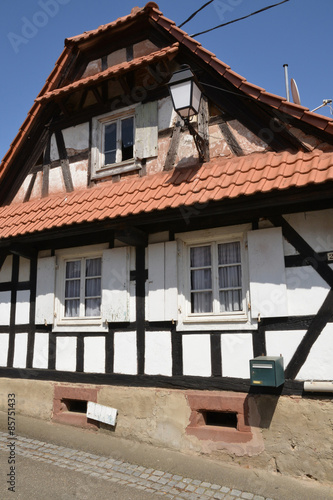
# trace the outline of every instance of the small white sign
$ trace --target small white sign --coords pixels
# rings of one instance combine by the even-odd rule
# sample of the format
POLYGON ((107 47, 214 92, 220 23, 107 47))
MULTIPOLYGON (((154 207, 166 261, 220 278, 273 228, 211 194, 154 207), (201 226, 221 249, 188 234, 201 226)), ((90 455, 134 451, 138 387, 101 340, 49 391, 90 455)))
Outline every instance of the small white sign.
POLYGON ((112 426, 116 426, 117 414, 117 409, 105 406, 92 402, 88 402, 87 408, 87 412, 86 414, 88 418, 105 423, 112 426))

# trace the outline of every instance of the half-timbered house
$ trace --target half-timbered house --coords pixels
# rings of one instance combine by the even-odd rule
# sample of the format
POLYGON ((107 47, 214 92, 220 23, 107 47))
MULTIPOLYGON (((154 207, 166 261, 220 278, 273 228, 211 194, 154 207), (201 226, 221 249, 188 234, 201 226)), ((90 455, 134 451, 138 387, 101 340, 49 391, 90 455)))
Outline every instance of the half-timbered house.
POLYGON ((135 7, 130 14, 84 34, 66 39, 63 51, 0 166, 0 384, 2 394, 16 393, 19 412, 61 422, 98 427, 84 415, 88 400, 118 409, 116 434, 181 450, 203 452, 243 464, 329 480, 332 443, 333 315, 333 120, 319 115, 246 81, 163 15, 154 1, 141 8, 135 7), (167 84, 184 63, 190 66, 202 92, 199 113, 188 122, 181 119, 174 109, 167 84), (283 361, 284 373, 281 382, 267 381, 267 374, 283 361), (201 148, 195 146, 199 136, 201 148))

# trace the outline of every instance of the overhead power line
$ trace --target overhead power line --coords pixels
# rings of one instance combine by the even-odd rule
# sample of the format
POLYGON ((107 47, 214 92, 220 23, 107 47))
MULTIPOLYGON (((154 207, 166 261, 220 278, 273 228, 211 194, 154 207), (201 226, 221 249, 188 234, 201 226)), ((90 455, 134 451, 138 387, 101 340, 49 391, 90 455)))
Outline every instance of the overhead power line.
MULTIPOLYGON (((201 32, 196 33, 190 36, 192 37, 196 37, 207 33, 217 29, 231 24, 245 19, 265 11, 283 4, 290 1, 291 0, 284 0, 280 2, 266 7, 251 13, 247 15, 233 20, 219 25, 201 32)), ((205 5, 200 9, 198 10, 201 10, 205 7, 205 5)), ((200 11, 197 11, 194 15, 198 12, 200 11)), ((207 2, 210 3, 212 2, 207 2)))
POLYGON ((179 29, 191 20, 202 10, 214 1, 215 0, 210 0, 201 7, 196 11, 188 18, 182 23, 179 25, 179 29))

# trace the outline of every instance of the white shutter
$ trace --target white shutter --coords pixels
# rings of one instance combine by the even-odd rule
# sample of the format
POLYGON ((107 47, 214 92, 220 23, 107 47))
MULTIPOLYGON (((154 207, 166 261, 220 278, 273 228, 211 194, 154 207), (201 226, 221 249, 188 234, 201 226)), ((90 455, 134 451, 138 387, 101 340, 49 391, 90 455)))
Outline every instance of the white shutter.
POLYGON ((251 313, 255 319, 260 313, 260 317, 279 317, 288 315, 285 270, 283 245, 282 230, 278 227, 252 231, 248 233, 249 267, 251 303, 251 313))
POLYGON ((135 156, 140 159, 154 157, 156 157, 158 153, 158 108, 157 101, 155 101, 137 106, 135 118, 135 156))
POLYGON ((36 306, 35 323, 38 324, 53 324, 54 318, 54 304, 55 282, 56 256, 38 259, 37 270, 36 306))
POLYGON ((165 243, 165 286, 164 309, 164 320, 177 320, 178 308, 178 298, 177 275, 177 242, 175 241, 165 243))
POLYGON ((129 247, 121 247, 103 251, 102 274, 102 320, 110 322, 120 322, 129 321, 129 247))
POLYGON ((158 321, 177 320, 177 299, 178 295, 177 286, 177 246, 176 242, 167 242, 154 244, 148 246, 148 285, 149 321, 158 321))

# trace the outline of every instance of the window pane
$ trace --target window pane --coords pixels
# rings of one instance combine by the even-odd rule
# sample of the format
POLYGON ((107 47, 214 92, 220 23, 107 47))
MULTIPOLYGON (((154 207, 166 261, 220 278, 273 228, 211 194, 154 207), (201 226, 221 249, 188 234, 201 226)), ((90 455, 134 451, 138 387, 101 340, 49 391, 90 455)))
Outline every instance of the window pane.
POLYGON ((79 299, 75 299, 73 300, 65 300, 65 317, 78 317, 79 315, 80 301, 79 299))
POLYGON ((86 277, 90 277, 101 276, 101 258, 97 258, 93 259, 86 259, 86 277))
POLYGON ((81 261, 79 260, 75 261, 71 261, 66 263, 66 279, 71 278, 80 278, 81 270, 81 261))
POLYGON ((211 247, 209 246, 204 246, 200 247, 192 247, 190 250, 190 265, 191 267, 195 267, 210 266, 211 264, 211 247))
POLYGON ((121 124, 122 150, 122 161, 124 161, 133 158, 134 131, 133 128, 134 124, 133 117, 122 120, 121 124))
POLYGON ((198 292, 196 293, 192 293, 191 296, 191 312, 194 313, 209 313, 213 311, 212 306, 212 292, 198 292))
POLYGON ((191 290, 205 290, 210 289, 210 291, 212 287, 211 270, 212 269, 203 269, 199 270, 195 270, 191 271, 191 290))
POLYGON ((96 297, 101 295, 101 278, 95 278, 91 279, 87 279, 86 282, 85 296, 88 297, 96 297))
POLYGON ((80 280, 68 280, 66 281, 65 290, 65 298, 79 298, 80 296, 80 280))
POLYGON ((219 244, 218 247, 218 260, 219 265, 238 263, 242 262, 241 261, 240 250, 240 243, 238 242, 231 242, 233 243, 219 244))
POLYGON ((101 304, 101 298, 94 298, 92 299, 86 299, 85 302, 85 316, 91 317, 92 316, 100 316, 101 304))
POLYGON ((219 287, 222 288, 227 288, 240 287, 242 286, 241 275, 241 267, 240 265, 238 266, 231 266, 223 267, 219 268, 219 287))
POLYGON ((117 136, 117 123, 112 123, 105 126, 104 145, 105 165, 117 162, 116 161, 117 136))
POLYGON ((242 309, 242 294, 241 290, 232 290, 228 291, 220 291, 220 312, 224 312, 241 311, 242 309))

